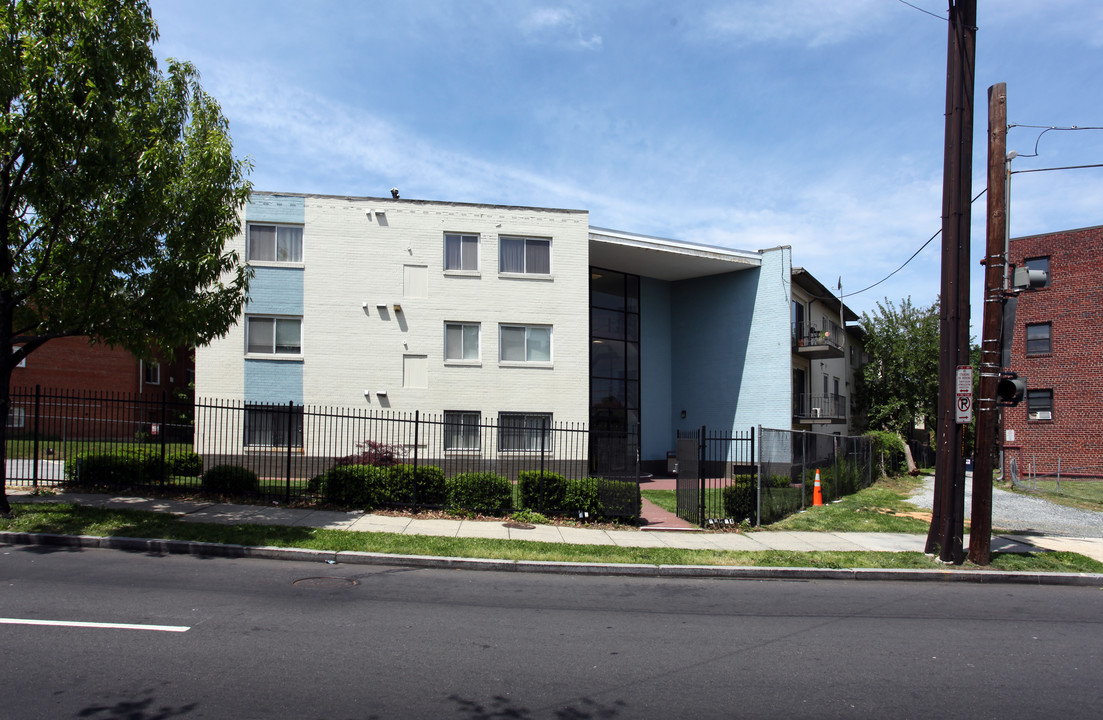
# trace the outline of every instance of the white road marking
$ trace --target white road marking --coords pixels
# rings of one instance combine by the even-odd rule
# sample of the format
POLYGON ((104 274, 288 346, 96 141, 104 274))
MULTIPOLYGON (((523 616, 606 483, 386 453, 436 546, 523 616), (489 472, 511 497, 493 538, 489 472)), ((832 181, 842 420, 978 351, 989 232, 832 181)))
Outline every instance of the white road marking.
POLYGON ((142 624, 108 623, 73 621, 64 621, 29 619, 11 618, 0 618, 0 624, 19 625, 29 625, 110 629, 119 629, 142 630, 170 632, 185 632, 190 630, 190 626, 148 625, 142 624))

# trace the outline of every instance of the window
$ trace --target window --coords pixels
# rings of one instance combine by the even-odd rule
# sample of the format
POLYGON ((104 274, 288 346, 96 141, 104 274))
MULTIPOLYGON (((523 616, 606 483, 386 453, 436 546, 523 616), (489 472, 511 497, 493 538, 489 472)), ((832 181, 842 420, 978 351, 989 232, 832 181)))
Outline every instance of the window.
POLYGON ((281 263, 302 263, 302 236, 303 228, 294 226, 248 224, 247 261, 281 263))
POLYGON ((1050 389, 1029 389, 1027 392, 1027 417, 1029 421, 1047 421, 1053 419, 1053 391, 1050 389))
POLYGON ((552 415, 548 413, 499 413, 499 438, 498 447, 500 451, 550 451, 552 447, 552 415))
POLYGON ((297 355, 302 353, 301 338, 301 318, 287 318, 247 316, 246 320, 247 354, 286 354, 297 355))
POLYGON ((480 359, 479 337, 480 331, 480 324, 445 323, 445 360, 476 361, 480 359))
POLYGON ((479 236, 471 234, 445 234, 445 247, 444 270, 449 271, 478 271, 478 256, 479 236))
POLYGON ((461 411, 445 411, 444 416, 445 427, 444 434, 445 450, 452 451, 476 451, 480 449, 481 414, 477 412, 461 411))
POLYGON ((288 447, 290 433, 290 447, 295 448, 303 448, 303 407, 286 405, 246 405, 244 445, 251 447, 288 447))
POLYGON ((1024 260, 1024 265, 1031 270, 1040 270, 1046 272, 1046 283, 1041 287, 1048 287, 1051 285, 1050 262, 1050 257, 1046 256, 1047 257, 1028 258, 1024 260))
POLYGON ((514 326, 500 325, 499 359, 503 362, 551 363, 551 326, 514 326))
POLYGON ((1026 352, 1028 355, 1039 354, 1047 354, 1051 352, 1052 348, 1052 330, 1051 323, 1026 324, 1026 352))
POLYGON ((158 362, 143 362, 143 381, 147 384, 160 384, 160 367, 158 362))
POLYGON ((25 409, 20 407, 10 407, 6 422, 6 426, 10 428, 21 428, 25 426, 25 409))
POLYGON ((505 273, 532 274, 550 274, 550 239, 515 238, 503 237, 500 240, 500 272, 505 273))

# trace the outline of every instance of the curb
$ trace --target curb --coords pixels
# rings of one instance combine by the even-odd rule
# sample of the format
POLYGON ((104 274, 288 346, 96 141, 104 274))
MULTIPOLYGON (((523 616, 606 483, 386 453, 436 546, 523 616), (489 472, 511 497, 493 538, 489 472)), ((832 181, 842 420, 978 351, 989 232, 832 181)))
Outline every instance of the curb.
POLYGON ((434 569, 632 577, 748 579, 901 581, 1103 587, 1103 574, 992 571, 986 570, 858 569, 631 564, 509 560, 386 554, 356 551, 332 551, 264 546, 247 546, 191 541, 120 537, 81 536, 0 531, 0 544, 83 549, 107 549, 158 554, 184 554, 207 557, 255 558, 355 565, 401 566, 434 569))

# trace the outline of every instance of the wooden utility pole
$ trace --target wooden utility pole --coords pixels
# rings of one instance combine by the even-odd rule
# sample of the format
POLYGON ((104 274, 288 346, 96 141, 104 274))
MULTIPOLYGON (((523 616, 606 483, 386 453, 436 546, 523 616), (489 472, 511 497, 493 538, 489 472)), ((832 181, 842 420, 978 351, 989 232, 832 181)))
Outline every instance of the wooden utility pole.
POLYGON ((979 565, 990 564, 993 468, 998 447, 998 420, 997 387, 1002 366, 1002 327, 1004 301, 1005 241, 1007 229, 1006 201, 1007 177, 1007 120, 1006 83, 999 83, 988 88, 988 158, 987 209, 984 302, 979 385, 977 403, 976 446, 973 472, 971 525, 968 559, 979 565))
POLYGON ((969 243, 970 239, 973 106, 975 66, 976 0, 949 0, 946 120, 944 170, 942 268, 941 272, 938 436, 933 517, 926 543, 926 553, 938 555, 943 562, 963 563, 964 483, 963 426, 956 421, 956 389, 957 367, 969 365, 969 243))

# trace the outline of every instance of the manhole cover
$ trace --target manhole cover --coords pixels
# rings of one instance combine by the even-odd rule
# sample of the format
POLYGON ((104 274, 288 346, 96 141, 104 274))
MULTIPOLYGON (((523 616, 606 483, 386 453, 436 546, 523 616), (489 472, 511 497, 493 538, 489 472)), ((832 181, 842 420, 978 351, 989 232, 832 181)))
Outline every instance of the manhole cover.
POLYGON ((312 577, 300 579, 293 582, 293 586, 300 587, 325 589, 328 588, 344 588, 354 586, 358 584, 356 580, 348 578, 336 577, 326 577, 312 577))
POLYGON ((503 523, 504 527, 512 529, 530 530, 535 528, 534 524, 515 522, 507 522, 503 523))

